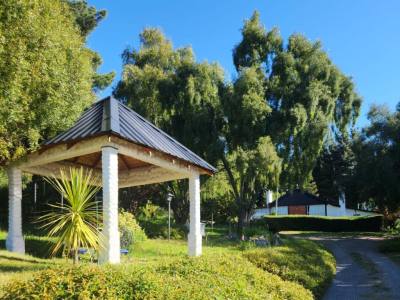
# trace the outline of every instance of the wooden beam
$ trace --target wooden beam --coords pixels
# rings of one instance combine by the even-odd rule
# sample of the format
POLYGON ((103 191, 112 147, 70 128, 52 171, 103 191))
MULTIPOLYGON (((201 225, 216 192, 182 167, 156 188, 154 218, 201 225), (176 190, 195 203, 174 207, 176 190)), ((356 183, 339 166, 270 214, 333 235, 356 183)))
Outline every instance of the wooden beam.
POLYGON ((24 168, 42 165, 75 157, 89 154, 101 151, 101 147, 108 143, 109 137, 107 136, 101 136, 78 142, 69 148, 68 144, 62 144, 49 148, 43 152, 37 151, 31 154, 27 155, 25 159, 16 163, 16 166, 22 169, 24 168))
POLYGON ((129 165, 126 161, 124 156, 123 155, 119 155, 119 159, 120 158, 122 163, 123 163, 127 170, 128 168, 129 170, 129 165))
MULTIPOLYGON (((186 174, 177 173, 155 166, 147 166, 119 172, 119 187, 121 188, 125 187, 145 185, 187 178, 186 174)), ((54 177, 60 179, 60 169, 68 170, 71 167, 76 168, 80 168, 80 165, 68 162, 57 162, 50 164, 32 167, 24 167, 22 170, 29 173, 47 177, 54 177)), ((92 170, 92 174, 98 183, 94 185, 101 186, 102 171, 88 167, 84 169, 92 170)))
POLYGON ((119 153, 145 162, 154 165, 164 168, 173 172, 184 174, 187 176, 200 173, 201 174, 207 173, 206 171, 200 168, 189 163, 184 162, 178 159, 170 157, 169 155, 163 154, 158 151, 149 149, 142 146, 137 145, 116 137, 112 136, 110 140, 110 145, 119 149, 119 153))
POLYGON ((142 167, 120 172, 119 179, 119 188, 126 187, 137 186, 157 183, 175 180, 187 178, 188 176, 185 174, 170 171, 160 167, 156 166, 145 166, 147 167, 142 167))
MULTIPOLYGON (((57 163, 52 163, 45 165, 30 167, 24 167, 20 169, 25 172, 46 177, 54 177, 58 179, 61 179, 60 171, 63 170, 67 171, 66 174, 68 177, 69 171, 68 173, 70 167, 76 168, 80 168, 81 166, 73 163, 67 162, 55 162, 57 163)), ((84 167, 84 169, 92 171, 92 175, 94 180, 94 185, 101 186, 102 172, 97 169, 93 169, 89 167, 84 167)))

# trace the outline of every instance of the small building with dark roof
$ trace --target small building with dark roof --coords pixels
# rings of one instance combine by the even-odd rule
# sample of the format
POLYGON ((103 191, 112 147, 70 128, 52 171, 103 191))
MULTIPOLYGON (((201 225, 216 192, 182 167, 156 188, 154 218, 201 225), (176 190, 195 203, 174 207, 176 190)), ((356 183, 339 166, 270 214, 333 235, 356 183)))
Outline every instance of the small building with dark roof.
POLYGON ((345 216, 360 216, 373 215, 377 214, 371 211, 355 209, 347 207, 344 194, 337 200, 326 199, 299 189, 289 191, 277 199, 272 200, 272 196, 268 197, 269 201, 267 200, 265 207, 256 209, 252 217, 254 219, 259 218, 265 215, 305 215, 328 216, 338 217, 345 216))

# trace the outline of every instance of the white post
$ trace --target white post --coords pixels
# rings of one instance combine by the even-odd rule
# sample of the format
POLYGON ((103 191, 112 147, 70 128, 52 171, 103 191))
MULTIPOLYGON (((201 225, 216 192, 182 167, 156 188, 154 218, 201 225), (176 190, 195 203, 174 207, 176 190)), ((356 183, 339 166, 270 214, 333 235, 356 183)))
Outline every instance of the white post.
POLYGON ((201 255, 202 251, 202 240, 200 218, 200 178, 198 174, 189 176, 189 188, 190 210, 190 229, 188 237, 188 252, 189 256, 197 256, 201 255))
POLYGON ((21 208, 22 192, 22 174, 21 170, 14 167, 12 167, 7 170, 8 179, 9 197, 9 205, 8 228, 8 234, 6 242, 6 248, 10 251, 25 254, 25 245, 22 233, 22 212, 21 208))
POLYGON ((346 216, 346 204, 345 193, 342 191, 340 191, 339 196, 339 202, 341 214, 341 216, 346 216))
POLYGON ((118 228, 118 149, 108 146, 107 146, 102 148, 102 176, 103 198, 103 218, 102 243, 100 251, 99 260, 100 263, 111 263, 115 264, 120 262, 120 238, 118 228))
POLYGON ((272 213, 269 211, 273 209, 269 207, 273 200, 273 192, 271 190, 267 190, 266 193, 266 201, 267 213, 270 214, 272 213))

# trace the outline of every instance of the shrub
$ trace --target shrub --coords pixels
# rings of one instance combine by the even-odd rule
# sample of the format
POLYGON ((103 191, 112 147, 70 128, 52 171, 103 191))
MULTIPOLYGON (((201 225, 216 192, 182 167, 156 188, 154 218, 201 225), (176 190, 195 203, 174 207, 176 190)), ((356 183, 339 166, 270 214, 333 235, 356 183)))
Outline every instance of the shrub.
POLYGON ((242 257, 237 255, 215 255, 196 258, 181 258, 149 263, 145 265, 130 265, 111 267, 84 266, 73 268, 55 268, 37 272, 28 280, 21 280, 10 282, 5 288, 4 293, 0 299, 157 299, 295 299, 312 299, 311 293, 296 283, 286 282, 277 276, 259 269, 242 257))
POLYGON ((146 234, 137 222, 132 214, 128 212, 122 210, 119 214, 119 226, 121 245, 122 248, 130 249, 138 243, 145 241, 147 238, 146 234))
POLYGON ((248 226, 244 228, 244 233, 245 237, 249 238, 257 236, 268 236, 270 233, 268 229, 264 226, 248 226))
MULTIPOLYGON (((149 203, 142 207, 139 211, 137 219, 140 225, 144 230, 146 234, 149 238, 168 238, 168 212, 164 209, 158 206, 151 203, 149 203)), ((178 225, 171 222, 171 239, 183 239, 186 235, 187 229, 182 225, 178 225)))
POLYGON ((251 223, 256 226, 264 226, 273 231, 294 230, 313 231, 336 232, 348 232, 361 231, 376 232, 381 230, 383 222, 383 216, 357 217, 330 217, 308 216, 266 216, 261 219, 255 220, 251 223))
POLYGON ((395 220, 393 226, 387 229, 387 232, 391 234, 397 235, 400 234, 400 219, 396 219, 398 220, 395 220))
POLYGON ((258 267, 270 273, 277 275, 285 280, 297 282, 306 288, 312 291, 314 295, 318 298, 322 295, 327 285, 331 282, 336 270, 334 257, 326 250, 321 246, 311 241, 296 239, 297 240, 285 239, 284 245, 270 248, 260 248, 244 252, 243 254, 247 259, 258 267))

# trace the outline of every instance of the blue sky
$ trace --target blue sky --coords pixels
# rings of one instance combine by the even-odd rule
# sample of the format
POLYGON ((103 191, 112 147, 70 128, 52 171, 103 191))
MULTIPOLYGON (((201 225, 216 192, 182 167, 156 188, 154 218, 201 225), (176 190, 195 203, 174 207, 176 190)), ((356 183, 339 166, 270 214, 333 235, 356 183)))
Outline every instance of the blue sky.
MULTIPOLYGON (((255 9, 259 11, 263 22, 267 28, 278 27, 283 37, 287 38, 292 33, 302 33, 312 40, 320 40, 333 61, 346 74, 353 77, 357 90, 364 100, 361 117, 358 122, 359 127, 366 123, 366 114, 371 103, 385 104, 393 110, 400 99, 400 0, 339 0, 331 1, 309 0, 277 0, 273 1, 249 0, 204 0, 200 1, 166 0, 148 0, 144 1, 122 0, 115 1, 105 0, 88 0, 91 5, 108 11, 108 15, 90 36, 88 40, 89 47, 99 52, 104 62, 100 69, 101 72, 116 71, 117 77, 114 86, 121 73, 121 53, 128 46, 137 47, 139 42, 138 35, 144 28, 149 26, 161 28, 169 39, 171 39, 175 47, 192 46, 198 61, 218 62, 224 69, 228 78, 235 74, 232 59, 232 48, 241 40, 240 30, 244 20, 249 18, 255 9)), ((100 97, 110 94, 112 87, 99 94, 100 97)))

